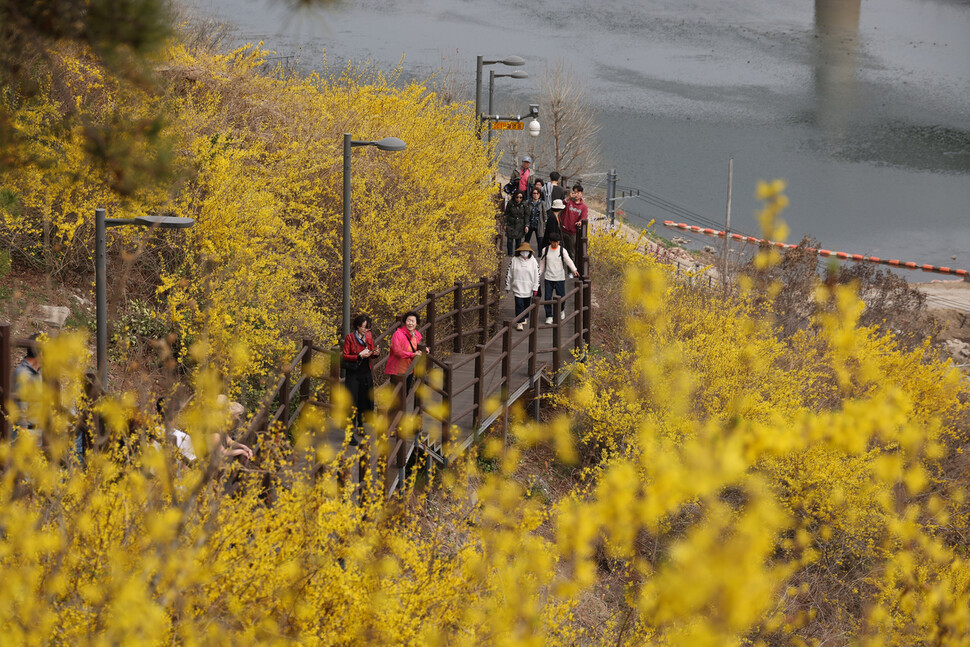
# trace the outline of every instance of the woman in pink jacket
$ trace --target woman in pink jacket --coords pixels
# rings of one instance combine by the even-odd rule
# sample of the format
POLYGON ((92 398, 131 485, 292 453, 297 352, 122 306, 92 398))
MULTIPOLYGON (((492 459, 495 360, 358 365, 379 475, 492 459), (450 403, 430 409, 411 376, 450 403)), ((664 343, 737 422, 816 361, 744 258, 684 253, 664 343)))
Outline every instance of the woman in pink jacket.
MULTIPOLYGON (((415 357, 419 357, 423 353, 430 353, 430 349, 426 346, 421 346, 422 336, 417 329, 420 322, 418 313, 409 310, 403 317, 403 325, 396 329, 391 338, 389 357, 385 369, 385 373, 391 376, 391 380, 395 385, 400 383, 415 357)), ((413 374, 407 374, 406 389, 404 393, 404 399, 410 393, 413 381, 413 374)))

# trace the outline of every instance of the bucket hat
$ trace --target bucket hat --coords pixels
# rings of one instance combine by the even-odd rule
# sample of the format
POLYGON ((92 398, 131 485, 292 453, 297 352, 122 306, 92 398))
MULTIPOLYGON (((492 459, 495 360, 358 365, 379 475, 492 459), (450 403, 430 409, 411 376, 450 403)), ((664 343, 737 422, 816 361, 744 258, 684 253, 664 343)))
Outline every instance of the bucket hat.
POLYGON ((565 205, 561 199, 557 199, 552 202, 551 209, 555 211, 561 210, 565 209, 565 205))
POLYGON ((524 242, 514 251, 517 253, 523 251, 527 251, 531 253, 535 253, 534 252, 528 242, 524 242))

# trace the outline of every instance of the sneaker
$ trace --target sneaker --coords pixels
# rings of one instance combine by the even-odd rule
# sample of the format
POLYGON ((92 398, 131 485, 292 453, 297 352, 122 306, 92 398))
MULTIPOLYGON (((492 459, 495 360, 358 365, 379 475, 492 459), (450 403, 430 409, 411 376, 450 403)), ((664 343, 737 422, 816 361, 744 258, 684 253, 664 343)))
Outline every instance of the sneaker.
POLYGON ((550 316, 545 318, 545 324, 552 324, 553 322, 553 318, 550 316))
POLYGON ((521 322, 516 325, 516 330, 521 331, 523 330, 524 324, 521 322))
POLYGON ((560 320, 564 320, 566 315, 566 314, 563 310, 561 313, 560 320))

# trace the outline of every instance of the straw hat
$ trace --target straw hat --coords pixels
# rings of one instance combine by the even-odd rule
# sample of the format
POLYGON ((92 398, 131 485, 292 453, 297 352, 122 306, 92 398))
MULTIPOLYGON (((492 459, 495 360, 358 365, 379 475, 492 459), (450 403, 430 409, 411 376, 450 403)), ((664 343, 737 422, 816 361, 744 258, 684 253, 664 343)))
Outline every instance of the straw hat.
POLYGON ((524 251, 527 251, 531 253, 535 253, 534 252, 528 242, 523 242, 515 251, 516 253, 524 251))
POLYGON ((565 205, 561 199, 557 199, 552 202, 551 207, 552 210, 561 210, 565 209, 565 205))

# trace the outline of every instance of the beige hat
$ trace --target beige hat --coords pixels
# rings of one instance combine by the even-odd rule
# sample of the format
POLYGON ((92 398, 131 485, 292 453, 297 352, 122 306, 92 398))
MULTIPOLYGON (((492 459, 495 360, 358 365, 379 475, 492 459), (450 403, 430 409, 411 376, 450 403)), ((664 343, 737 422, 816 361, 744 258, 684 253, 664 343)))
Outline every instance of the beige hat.
POLYGON ((227 408, 232 424, 238 424, 246 412, 245 406, 237 402, 227 400, 229 399, 223 394, 220 394, 216 400, 217 406, 227 408))
POLYGON ((515 251, 516 251, 516 253, 524 251, 527 251, 531 253, 534 253, 531 247, 528 242, 523 242, 515 251))
POLYGON ((552 210, 562 210, 566 207, 561 199, 557 199, 552 202, 551 207, 552 210))

